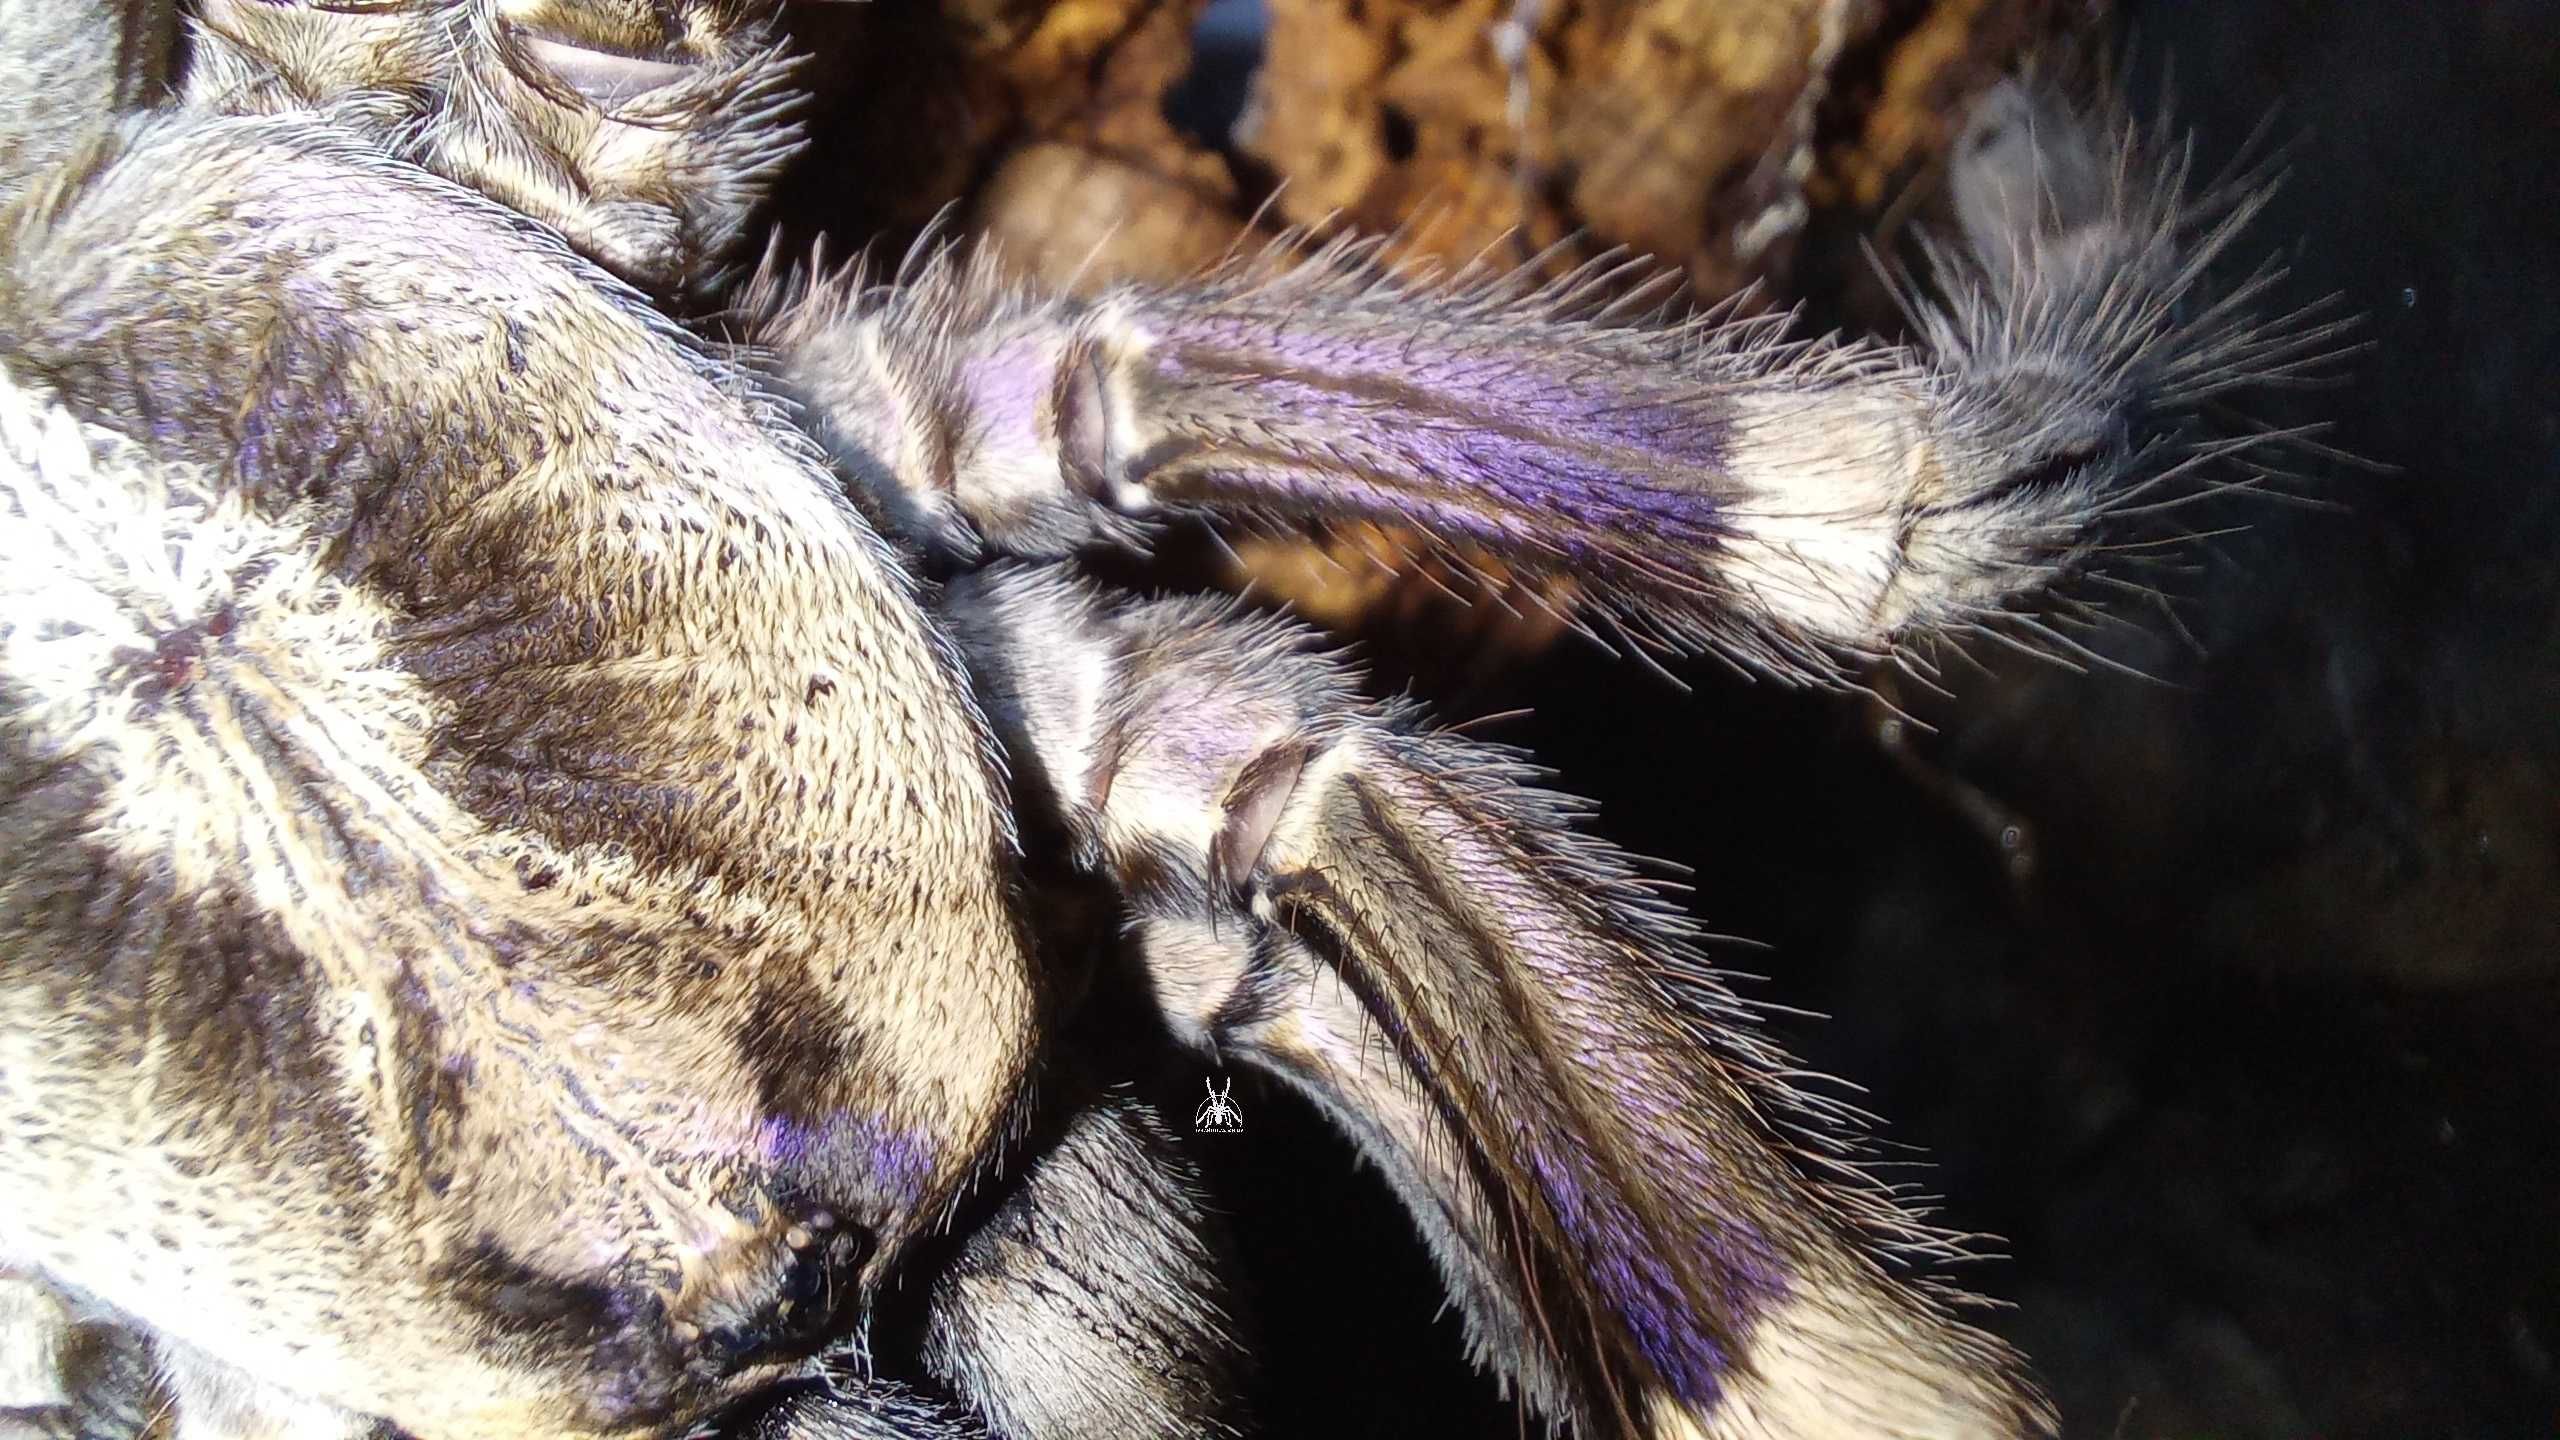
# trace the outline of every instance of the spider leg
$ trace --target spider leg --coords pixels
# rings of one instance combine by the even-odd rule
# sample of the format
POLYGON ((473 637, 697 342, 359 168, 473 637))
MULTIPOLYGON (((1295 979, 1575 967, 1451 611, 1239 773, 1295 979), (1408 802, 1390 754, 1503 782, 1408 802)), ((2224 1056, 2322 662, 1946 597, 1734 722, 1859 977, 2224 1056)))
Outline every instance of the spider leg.
POLYGON ((719 1431, 724 1440, 995 1440, 981 1418, 890 1383, 839 1383, 799 1389, 757 1409, 751 1419, 719 1431))
POLYGON ((1247 1357, 1228 1320, 1226 1286, 1210 1237, 1214 1229, 1181 1156, 1151 1110, 1129 1097, 1086 1091, 1056 1131, 1025 1148, 1018 1175, 986 1218, 966 1232, 949 1261, 933 1270, 920 1349, 924 1368, 959 1404, 938 1403, 877 1377, 838 1376, 783 1396, 719 1432, 733 1440, 1191 1440, 1232 1435, 1247 1357))
POLYGON ((1075 1110, 1056 1141, 1032 1160, 1017 1187, 936 1279, 924 1357, 934 1373, 985 1412, 1001 1440, 1188 1440, 1237 1433, 1231 1424, 1246 1361, 1230 1321, 1226 1281, 1209 1238, 1210 1223, 1187 1166, 1151 1110, 1126 1096, 1104 1096, 1075 1110))
POLYGON ((0 0, 0 51, 14 68, 9 84, 0 88, 0 210, 68 156, 79 140, 109 118, 141 108, 158 97, 170 84, 178 18, 176 5, 159 0, 0 0))
POLYGON ((364 1440, 378 1430, 377 1420, 315 1399, 185 1345, 165 1339, 154 1345, 155 1369, 175 1418, 174 1440, 364 1440))
POLYGON ((1183 288, 1124 287, 1088 303, 1022 297, 986 262, 927 261, 895 286, 825 283, 783 305, 771 337, 784 381, 810 404, 818 430, 912 532, 955 551, 1053 557, 1090 543, 1142 544, 1145 516, 1187 509, 1250 523, 1355 518, 1414 527, 1460 562, 1486 555, 1517 571, 1575 576, 1630 635, 1679 651, 1712 651, 1799 679, 1837 678, 1843 653, 1884 653, 1902 639, 1972 625, 2081 559, 2090 525, 2140 477, 2174 465, 2188 407, 2237 378, 2302 358, 2222 305, 2196 307, 2203 265, 2231 236, 2229 217, 2203 225, 2180 200, 2181 167, 2143 151, 2111 117, 2036 98, 2013 82, 1985 102, 1953 185, 1959 243, 1935 248, 1935 297, 1915 300, 1916 346, 1790 342, 1772 322, 1639 324, 1618 316, 1589 276, 1547 285, 1476 272, 1420 284, 1382 278, 1334 253, 1245 263, 1183 288))
POLYGON ((1892 1277, 1879 1253, 1937 1243, 1845 1164, 1830 1119, 1787 1085, 1783 1059, 1750 1035, 1747 1013, 1720 988, 1676 913, 1650 895, 1620 853, 1571 829, 1572 803, 1529 787, 1517 754, 1421 729, 1407 710, 1363 701, 1352 673, 1295 624, 1236 619, 1204 600, 1124 604, 1051 569, 1004 566, 955 580, 945 598, 1028 803, 1052 805, 1076 837, 1080 860, 1122 889, 1157 997, 1179 1035, 1270 1071, 1308 1094, 1366 1148, 1415 1214, 1468 1318, 1475 1347, 1549 1413, 1582 1421, 1586 1433, 1664 1436, 2015 1436, 2044 1433, 2051 1419, 2002 1345, 1958 1323, 1940 1297, 1892 1277))
POLYGON ((0 1277, 0 1436, 29 1440, 137 1440, 169 1401, 147 1341, 75 1301, 30 1271, 0 1277))

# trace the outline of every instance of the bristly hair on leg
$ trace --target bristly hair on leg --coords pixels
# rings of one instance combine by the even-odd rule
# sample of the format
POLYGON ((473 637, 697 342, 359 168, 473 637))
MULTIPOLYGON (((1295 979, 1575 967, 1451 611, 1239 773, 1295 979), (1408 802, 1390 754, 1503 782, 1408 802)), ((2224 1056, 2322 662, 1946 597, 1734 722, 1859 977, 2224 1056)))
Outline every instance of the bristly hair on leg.
POLYGON ((953 581, 945 609, 1021 776, 1061 811, 1080 863, 1117 879, 1128 904, 1128 932, 1177 1040, 1266 1070, 1316 1101, 1384 1172, 1425 1235, 1464 1317, 1470 1349, 1545 1415, 1587 1436, 1655 1440, 1842 1433, 2014 1437, 2049 1434, 2052 1420, 2007 1349, 1958 1322, 1948 1299, 1904 1267, 1958 1257, 1969 1238, 1939 1231, 1871 1170, 1856 1111, 1825 1094, 1764 1037, 1699 946, 1699 930, 1628 857, 1576 827, 1590 807, 1544 789, 1525 754, 1429 731, 1413 706, 1366 701, 1358 675, 1305 627, 1201 599, 1130 603, 1060 567, 996 565, 953 581))
POLYGON ((2099 523, 2265 440, 2212 435, 2196 410, 2251 380, 2299 380, 2332 351, 2336 326, 2249 317, 2276 277, 2270 268, 2211 300, 2207 273, 2263 202, 2263 184, 2188 202, 2186 153, 2154 151, 2113 108, 2059 97, 2044 72, 1987 94, 1954 164, 1955 234, 1927 248, 1933 286, 1903 285, 1916 339, 1910 346, 1789 338, 1785 323, 1716 312, 1665 322, 1624 256, 1602 256, 1560 278, 1485 264, 1390 275, 1375 240, 1286 241, 1177 287, 1122 286, 1089 301, 1037 300, 1004 281, 989 261, 934 251, 886 286, 856 275, 766 287, 774 365, 851 469, 936 548, 1053 557, 1086 545, 1142 545, 1148 516, 1188 510, 1251 526, 1353 518, 1416 528, 1454 569, 1485 555, 1522 574, 1569 576, 1594 598, 1603 621, 1642 651, 1714 655, 1750 671, 1808 683, 1856 685, 1863 665, 1891 657, 1925 670, 1931 641, 1987 630, 2096 553, 2099 523))
MULTIPOLYGON (((1951 403, 1987 449, 2010 456, 2019 491, 2051 490, 2073 538, 2055 551, 2050 570, 2151 597, 2155 590, 2101 571, 2127 523, 2235 490, 2269 494, 2284 450, 2313 448, 2310 431, 2264 426, 2230 412, 2244 393, 2331 381, 2354 325, 2327 297, 2283 312, 2263 313, 2286 273, 2272 256, 2232 279, 2218 275, 2277 187, 2277 162, 2239 158, 2218 178, 2198 184, 2193 143, 2160 140, 2126 114, 2102 56, 2043 56, 1981 96, 1954 148, 1946 185, 1953 234, 1919 238, 1928 282, 1883 266, 1914 333, 1951 382, 1951 403)), ((2004 600, 1970 603, 1935 630, 1950 639, 1979 636, 2060 661, 2122 667, 2054 627, 2107 618, 2093 597, 2052 591, 2048 581, 2031 612, 2004 600)), ((1911 558, 1948 567, 1960 592, 1963 545, 1911 558)), ((1926 649, 1898 649, 1894 659, 1923 679, 1932 665, 1926 649)), ((1939 518, 1941 536, 1962 536, 1965 507, 1939 518)), ((1978 523, 2005 527, 2013 517, 1990 512, 1978 523)))

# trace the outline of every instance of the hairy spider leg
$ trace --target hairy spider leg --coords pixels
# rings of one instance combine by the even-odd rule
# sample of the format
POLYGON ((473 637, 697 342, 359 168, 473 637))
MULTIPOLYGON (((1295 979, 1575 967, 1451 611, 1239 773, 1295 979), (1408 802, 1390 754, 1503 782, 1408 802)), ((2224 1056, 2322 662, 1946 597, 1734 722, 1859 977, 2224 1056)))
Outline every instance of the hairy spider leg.
POLYGON ((1796 342, 1778 321, 1632 319, 1611 297, 1623 260, 1550 283, 1478 269, 1423 281, 1381 274, 1358 244, 1244 259, 1185 287, 1126 285, 1087 302, 1024 295, 987 258, 934 253, 885 285, 856 273, 805 284, 767 278, 777 370, 846 467, 919 539, 957 555, 1062 556, 1091 543, 1144 546, 1149 516, 1192 511, 1250 525, 1351 518, 1414 527, 1461 567, 1480 554, 1519 572, 1570 576, 1623 634, 1656 651, 1703 653, 1800 681, 1840 682, 1867 661, 1990 623, 2088 558, 2098 522, 2225 447, 2197 423, 2201 401, 2323 361, 2335 328, 2248 318, 2266 272, 2213 299, 2205 275, 2264 192, 2188 199, 2184 160, 2144 146, 2119 117, 2011 80, 1979 102, 1951 178, 1958 242, 1931 246, 1933 293, 1908 297, 1918 343, 1796 342))

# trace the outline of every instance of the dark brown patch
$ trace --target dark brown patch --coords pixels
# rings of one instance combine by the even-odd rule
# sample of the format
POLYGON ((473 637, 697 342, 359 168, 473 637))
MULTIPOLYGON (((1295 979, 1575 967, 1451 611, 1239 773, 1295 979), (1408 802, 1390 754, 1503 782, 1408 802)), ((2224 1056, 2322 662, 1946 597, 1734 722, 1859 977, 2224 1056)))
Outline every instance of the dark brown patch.
POLYGON ((822 1120, 840 1106, 861 1058, 861 1046, 838 1006, 804 973, 783 973, 777 968, 761 977, 750 1008, 732 1036, 742 1063, 755 1080, 760 1113, 768 1117, 822 1120))
POLYGON ((472 1313, 481 1351, 514 1369, 531 1364, 587 1376, 586 1407, 590 1419, 617 1428, 662 1418, 688 1402, 708 1378, 690 1373, 684 1350, 676 1344, 662 1299, 650 1289, 545 1275, 485 1238, 435 1268, 430 1286, 449 1303, 472 1313))

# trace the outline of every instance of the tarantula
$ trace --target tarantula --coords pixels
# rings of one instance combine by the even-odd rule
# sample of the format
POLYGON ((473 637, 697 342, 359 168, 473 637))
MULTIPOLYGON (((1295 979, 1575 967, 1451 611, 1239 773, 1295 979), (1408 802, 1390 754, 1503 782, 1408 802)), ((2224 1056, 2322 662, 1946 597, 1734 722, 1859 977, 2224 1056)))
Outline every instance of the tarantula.
POLYGON ((1669 907, 1510 752, 1429 730, 1294 625, 1203 600, 1135 600, 1077 576, 1076 551, 1146 545, 1150 515, 1389 518, 1533 573, 1572 572, 1635 637, 1815 683, 1995 615, 2076 562, 2095 517, 2194 450, 2192 406, 2283 348, 2192 295, 2229 223, 2201 224, 2116 128, 2013 84, 1986 101, 1953 176, 1960 243, 1942 250, 1918 348, 1786 344, 1769 326, 1627 319, 1590 285, 1458 273, 1417 289, 1336 250, 1074 304, 1019 296, 974 262, 763 285, 759 349, 715 348, 649 306, 708 286, 794 143, 789 62, 761 9, 688 0, 206 0, 168 97, 152 9, 0 0, 0 49, 28 75, 0 107, 0 1407, 43 1432, 122 1433, 147 1382, 186 1434, 641 1435, 1165 1436, 1234 1433, 1238 1349, 1207 1224, 1168 1136, 1059 1038, 1096 973, 1037 923, 1059 873, 1110 886, 1134 973, 1179 1039, 1277 1074, 1341 1123, 1413 1210, 1484 1363, 1580 1434, 2026 1436, 2054 1423, 2016 1358, 1889 1258, 1934 1241, 1856 1171, 1843 1117, 1797 1091, 1669 907), (82 1360, 116 1335, 150 1346, 149 1365, 82 1360))

